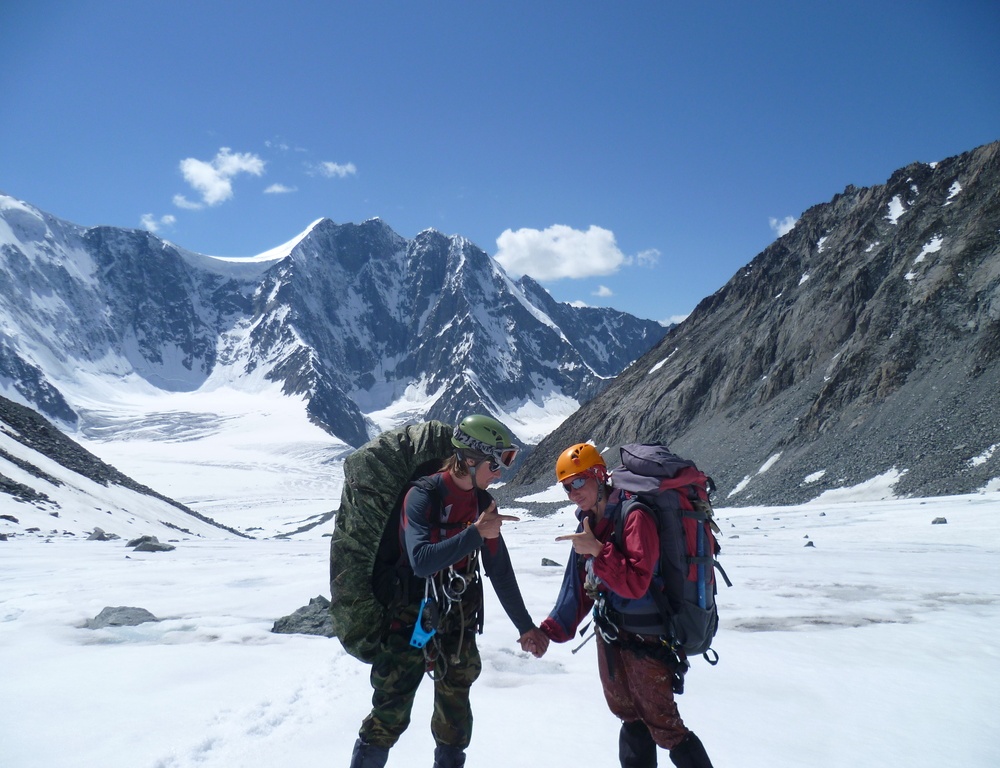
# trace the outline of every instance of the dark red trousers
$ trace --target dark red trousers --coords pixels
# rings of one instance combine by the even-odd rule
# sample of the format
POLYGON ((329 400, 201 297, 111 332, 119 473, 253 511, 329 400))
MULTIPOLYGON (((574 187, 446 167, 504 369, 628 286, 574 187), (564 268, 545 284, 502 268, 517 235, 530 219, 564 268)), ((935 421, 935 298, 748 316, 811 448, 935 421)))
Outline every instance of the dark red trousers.
POLYGON ((641 720, 647 727, 656 744, 669 751, 682 741, 689 733, 679 714, 673 691, 673 668, 667 661, 646 653, 607 643, 598 635, 597 640, 600 677, 608 705, 613 714, 626 723, 641 720))

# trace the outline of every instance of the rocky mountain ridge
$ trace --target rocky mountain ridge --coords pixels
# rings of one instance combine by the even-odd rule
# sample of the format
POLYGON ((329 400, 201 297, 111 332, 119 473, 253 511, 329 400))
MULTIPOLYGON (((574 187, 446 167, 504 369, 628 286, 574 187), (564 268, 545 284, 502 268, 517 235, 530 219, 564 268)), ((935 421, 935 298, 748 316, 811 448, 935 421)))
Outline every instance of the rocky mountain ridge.
POLYGON ((168 391, 196 391, 211 379, 247 387, 259 380, 278 382, 286 396, 302 398, 311 420, 349 445, 360 445, 394 419, 433 418, 453 420, 461 413, 484 411, 503 417, 529 404, 542 409, 556 400, 568 409, 591 396, 667 332, 660 324, 608 309, 581 309, 556 302, 529 277, 513 282, 496 262, 467 239, 427 230, 406 241, 379 219, 340 225, 325 219, 316 222, 283 253, 268 261, 217 259, 192 253, 141 230, 77 226, 10 197, 0 195, 0 385, 9 395, 73 429, 88 430, 86 410, 80 405, 96 382, 135 381, 136 386, 168 391), (415 403, 409 412, 377 417, 408 398, 415 403))
POLYGON ((794 503, 879 478, 899 495, 939 495, 972 492, 999 482, 1000 459, 1000 141, 934 164, 915 163, 895 172, 885 184, 867 188, 848 187, 829 202, 808 209, 792 230, 758 255, 651 350, 539 444, 514 481, 511 490, 550 483, 555 457, 568 444, 592 439, 617 464, 617 445, 662 440, 712 474, 720 488, 715 502, 727 505, 794 503))

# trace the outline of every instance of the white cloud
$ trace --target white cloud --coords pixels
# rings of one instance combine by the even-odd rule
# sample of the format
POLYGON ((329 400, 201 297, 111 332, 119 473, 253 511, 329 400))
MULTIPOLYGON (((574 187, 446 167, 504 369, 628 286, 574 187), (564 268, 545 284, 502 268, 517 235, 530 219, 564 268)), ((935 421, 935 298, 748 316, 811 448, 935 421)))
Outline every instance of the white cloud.
POLYGON ((648 249, 638 253, 635 258, 638 266, 652 268, 657 264, 660 256, 660 251, 656 249, 648 249))
POLYGON ((592 295, 603 298, 606 298, 614 295, 614 293, 611 289, 604 285, 600 285, 596 291, 592 295))
POLYGON ((190 201, 183 195, 177 193, 173 198, 173 203, 176 207, 188 210, 199 210, 205 207, 201 203, 190 201))
POLYGON ((777 235, 779 237, 783 236, 792 230, 797 223, 797 219, 793 216, 787 216, 780 220, 773 217, 769 218, 769 226, 777 235))
POLYGON ((505 230, 496 240, 498 251, 495 258, 511 276, 529 275, 537 280, 555 280, 565 278, 580 278, 612 274, 631 261, 617 246, 614 235, 611 231, 592 225, 585 231, 576 230, 568 226, 556 224, 542 230, 531 229, 505 230))
POLYGON ((317 174, 330 178, 344 178, 349 175, 356 175, 357 169, 353 163, 340 164, 328 161, 320 163, 314 167, 313 173, 317 174))
POLYGON ((264 191, 265 194, 282 194, 291 193, 298 190, 294 187, 290 187, 280 183, 276 183, 267 187, 264 191))
POLYGON ((684 314, 682 315, 674 315, 666 319, 667 320, 660 321, 661 325, 668 326, 676 324, 679 324, 688 318, 690 314, 684 314))
POLYGON ((153 213, 142 214, 141 221, 141 226, 150 232, 155 233, 159 231, 162 227, 168 227, 172 225, 176 222, 176 217, 170 214, 164 215, 157 219, 153 213))
POLYGON ((229 147, 222 147, 214 158, 208 162, 192 158, 186 158, 180 162, 180 169, 186 181, 202 198, 201 203, 188 201, 183 195, 175 195, 174 202, 179 208, 196 209, 204 206, 215 206, 233 197, 232 179, 241 173, 247 173, 257 176, 264 174, 265 161, 253 153, 232 153, 229 147))

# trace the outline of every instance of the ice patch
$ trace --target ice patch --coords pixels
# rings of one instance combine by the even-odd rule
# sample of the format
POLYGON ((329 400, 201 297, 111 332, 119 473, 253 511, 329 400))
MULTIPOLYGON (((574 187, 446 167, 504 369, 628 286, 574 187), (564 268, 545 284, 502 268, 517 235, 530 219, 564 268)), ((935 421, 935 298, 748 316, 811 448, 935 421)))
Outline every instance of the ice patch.
POLYGON ((979 466, 989 461, 1000 444, 993 444, 988 449, 978 456, 969 459, 968 464, 971 467, 979 466))
POLYGON ((758 475, 766 473, 770 469, 771 469, 778 460, 782 454, 780 452, 775 454, 768 458, 766 462, 760 467, 757 473, 758 475))
POLYGON ((960 183, 956 180, 949 189, 949 193, 947 198, 944 204, 945 206, 950 205, 955 197, 962 191, 962 187, 960 183))
POLYGON ((940 251, 943 243, 943 236, 936 235, 927 243, 923 247, 921 251, 915 259, 913 263, 916 264, 923 262, 928 254, 940 251))
POLYGON ((727 495, 727 499, 739 493, 745 489, 749 483, 751 479, 750 475, 746 475, 727 495))
POLYGON ((647 375, 651 374, 655 372, 664 366, 669 359, 679 350, 676 347, 667 357, 657 363, 649 370, 647 375))
POLYGON ((874 501, 889 500, 898 498, 894 492, 894 486, 909 470, 893 468, 882 474, 855 486, 838 488, 825 491, 807 505, 818 505, 851 501, 874 501))
POLYGON ((900 196, 895 195, 888 205, 888 212, 885 218, 893 224, 897 224, 898 220, 906 211, 900 196))

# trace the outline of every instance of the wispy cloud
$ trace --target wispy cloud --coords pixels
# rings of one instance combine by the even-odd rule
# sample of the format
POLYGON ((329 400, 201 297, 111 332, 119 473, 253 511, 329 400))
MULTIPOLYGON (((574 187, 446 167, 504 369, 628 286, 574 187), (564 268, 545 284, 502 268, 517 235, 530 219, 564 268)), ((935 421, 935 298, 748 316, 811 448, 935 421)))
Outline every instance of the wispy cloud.
POLYGON ((600 285, 597 290, 592 293, 592 295, 597 297, 604 298, 610 297, 614 295, 614 293, 611 289, 604 285, 600 285))
POLYGON ((269 186, 264 190, 264 194, 288 194, 297 191, 297 187, 290 187, 280 183, 276 183, 269 186))
POLYGON ((159 231, 163 227, 168 227, 172 225, 176 222, 176 217, 169 214, 159 217, 159 219, 152 213, 142 214, 141 221, 141 226, 150 232, 155 233, 159 231))
POLYGON ((319 175, 328 178, 344 178, 348 176, 357 174, 357 169, 353 162, 342 164, 326 161, 311 166, 310 175, 319 175))
POLYGON ((769 218, 769 226, 776 234, 779 237, 783 236, 792 230, 797 223, 797 219, 793 216, 787 216, 782 219, 778 219, 773 217, 769 218))
POLYGON ((585 232, 563 225, 553 225, 544 230, 528 229, 506 230, 496 239, 498 250, 495 259, 513 276, 527 275, 540 280, 555 280, 565 278, 580 278, 612 274, 631 261, 617 246, 614 234, 608 230, 592 225, 585 232))
POLYGON ((196 202, 189 201, 184 195, 177 194, 173 197, 172 202, 176 207, 187 210, 199 210, 205 207, 203 204, 196 202))
POLYGON ((265 161, 254 153, 233 153, 229 147, 222 147, 212 160, 205 161, 194 158, 186 158, 180 162, 180 169, 185 180, 201 197, 200 201, 190 201, 183 195, 175 195, 173 201, 176 206, 185 209, 197 209, 206 206, 216 206, 233 197, 232 179, 242 173, 258 176, 264 174, 265 161))
POLYGON ((636 262, 638 266, 652 268, 657 264, 661 255, 659 250, 655 249, 648 249, 638 253, 635 258, 636 262))

